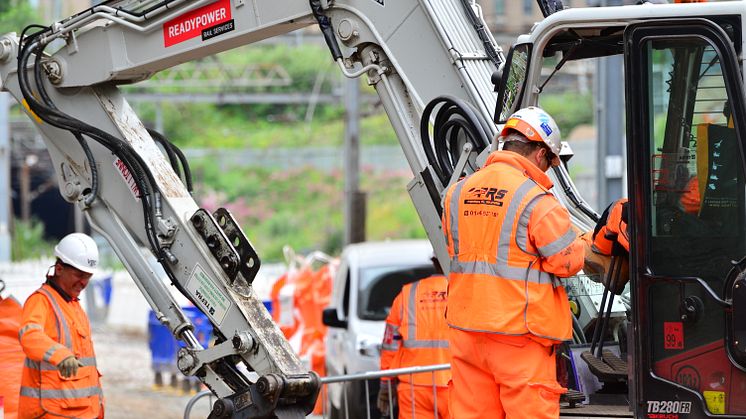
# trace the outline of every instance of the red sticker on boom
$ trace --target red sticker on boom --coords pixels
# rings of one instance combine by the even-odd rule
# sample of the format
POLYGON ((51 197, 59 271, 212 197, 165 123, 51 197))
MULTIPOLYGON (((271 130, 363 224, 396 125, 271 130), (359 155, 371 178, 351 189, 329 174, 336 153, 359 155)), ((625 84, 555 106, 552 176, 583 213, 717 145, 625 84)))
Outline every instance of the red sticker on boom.
POLYGON ((664 322, 664 349, 670 349, 675 350, 680 349, 684 349, 684 343, 683 322, 664 322))
MULTIPOLYGON (((199 8, 191 11, 167 22, 163 26, 164 46, 167 47, 180 43, 198 36, 203 36, 203 32, 211 29, 231 21, 232 18, 231 13, 230 0, 219 0, 214 3, 199 8)), ((230 30, 233 30, 232 24, 230 30)))

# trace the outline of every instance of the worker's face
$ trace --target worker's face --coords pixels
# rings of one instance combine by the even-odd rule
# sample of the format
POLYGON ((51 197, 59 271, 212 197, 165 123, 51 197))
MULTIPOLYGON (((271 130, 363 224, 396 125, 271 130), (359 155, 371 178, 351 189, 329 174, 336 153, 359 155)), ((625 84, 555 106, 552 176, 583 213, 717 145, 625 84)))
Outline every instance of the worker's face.
POLYGON ((60 288, 73 298, 77 298, 81 292, 88 284, 92 274, 81 271, 71 266, 60 263, 57 263, 55 267, 56 281, 60 288))
POLYGON ((537 167, 545 173, 549 168, 553 166, 553 161, 555 157, 547 148, 543 147, 538 147, 530 154, 529 158, 537 167))

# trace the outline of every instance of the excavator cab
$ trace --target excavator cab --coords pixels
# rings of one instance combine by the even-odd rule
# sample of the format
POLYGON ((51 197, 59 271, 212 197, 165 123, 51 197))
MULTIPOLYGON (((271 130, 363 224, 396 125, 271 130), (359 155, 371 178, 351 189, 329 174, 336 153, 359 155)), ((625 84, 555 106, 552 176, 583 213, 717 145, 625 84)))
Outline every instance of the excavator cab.
POLYGON ((746 252, 746 200, 744 185, 746 126, 743 84, 735 48, 740 47, 740 28, 727 18, 645 23, 628 27, 625 32, 625 67, 628 80, 638 81, 626 84, 627 106, 627 140, 633 245, 631 254, 635 334, 633 339, 634 369, 631 375, 638 407, 647 415, 690 414, 696 418, 711 414, 746 415, 746 366, 744 362, 743 321, 733 314, 743 312, 744 297, 733 298, 742 286, 746 252))
MULTIPOLYGON (((743 74, 737 58, 742 52, 741 12, 730 14, 724 9, 704 17, 688 6, 677 10, 674 5, 639 6, 641 18, 634 18, 635 8, 618 8, 594 15, 562 11, 552 23, 537 25, 531 34, 522 36, 510 51, 499 90, 495 119, 498 124, 517 108, 540 103, 539 97, 549 81, 540 62, 552 56, 558 63, 552 74, 567 61, 616 55, 624 58, 625 83, 627 184, 630 203, 631 245, 629 259, 629 303, 627 336, 602 330, 601 335, 617 339, 622 353, 627 352, 626 396, 630 411, 638 418, 746 417, 746 121, 743 74)), ((595 221, 568 205, 577 225, 595 221)), ((587 327, 603 327, 603 322, 596 321, 587 327)), ((561 181, 563 173, 552 174, 561 181)))

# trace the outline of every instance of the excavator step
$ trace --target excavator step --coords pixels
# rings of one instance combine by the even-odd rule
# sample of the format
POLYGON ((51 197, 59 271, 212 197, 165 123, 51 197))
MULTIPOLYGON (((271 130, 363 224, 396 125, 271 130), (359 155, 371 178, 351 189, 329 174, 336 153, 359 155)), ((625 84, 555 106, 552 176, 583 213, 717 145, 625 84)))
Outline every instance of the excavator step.
POLYGON ((586 396, 583 392, 575 390, 570 389, 565 393, 561 395, 560 400, 562 402, 568 403, 570 408, 576 407, 576 404, 581 403, 585 400, 586 396))
POLYGON ((602 359, 600 359, 588 351, 584 351, 581 355, 581 357, 588 365, 590 371, 603 382, 617 382, 626 380, 628 375, 626 362, 622 360, 617 356, 607 349, 602 352, 602 359))

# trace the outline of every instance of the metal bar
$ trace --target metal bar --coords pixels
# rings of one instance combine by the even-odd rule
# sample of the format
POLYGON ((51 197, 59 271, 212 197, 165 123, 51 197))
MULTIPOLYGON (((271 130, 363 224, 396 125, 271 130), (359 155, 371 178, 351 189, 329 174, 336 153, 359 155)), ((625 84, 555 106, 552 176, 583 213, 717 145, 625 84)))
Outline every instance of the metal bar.
POLYGON ((198 400, 213 394, 210 390, 203 390, 191 398, 186 405, 183 418, 186 419, 190 419, 191 411, 198 400))
POLYGON ((371 419, 371 412, 370 399, 369 382, 367 379, 365 382, 365 387, 366 405, 366 409, 367 419, 371 419))
POLYGON ((432 380, 431 379, 432 384, 433 394, 434 405, 433 410, 434 408, 434 419, 438 419, 438 402, 436 380, 436 375, 434 370, 431 374, 432 380))
POLYGON ((413 419, 417 419, 416 418, 415 399, 413 379, 413 374, 411 373, 409 374, 410 378, 409 387, 410 391, 411 411, 412 417, 413 419))
POLYGON ((379 379, 385 377, 392 377, 400 375, 415 374, 436 371, 447 370, 451 368, 450 364, 435 364, 437 365, 411 367, 376 371, 365 372, 356 374, 323 377, 319 380, 322 384, 337 383, 348 381, 355 381, 375 379, 379 379))

